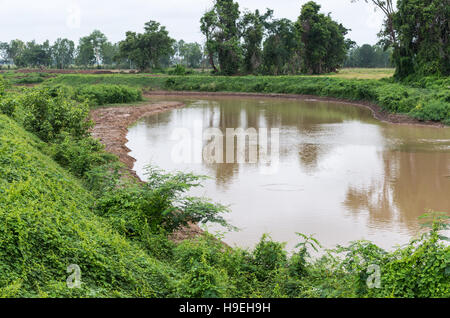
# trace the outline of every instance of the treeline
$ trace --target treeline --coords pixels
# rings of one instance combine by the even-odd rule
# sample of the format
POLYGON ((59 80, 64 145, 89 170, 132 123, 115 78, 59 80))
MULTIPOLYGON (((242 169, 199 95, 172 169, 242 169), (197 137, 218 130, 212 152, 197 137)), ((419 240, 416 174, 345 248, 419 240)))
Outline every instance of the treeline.
POLYGON ((273 19, 273 10, 268 9, 263 15, 258 9, 254 12, 245 11, 241 14, 238 3, 231 0, 216 0, 213 8, 205 13, 201 20, 201 30, 206 39, 206 49, 210 63, 215 72, 225 75, 234 75, 239 73, 254 74, 258 73, 275 75, 290 74, 317 74, 335 71, 343 65, 348 50, 353 42, 345 38, 349 30, 331 19, 330 15, 319 13, 321 6, 312 1, 305 4, 301 9, 300 15, 295 22, 285 19, 273 19))
POLYGON ((353 47, 349 52, 347 59, 345 62, 344 67, 355 68, 390 68, 394 66, 392 59, 393 50, 389 48, 386 50, 379 45, 375 45, 363 44, 365 45, 353 47))
POLYGON ((67 68, 73 65, 81 67, 109 66, 119 68, 136 68, 142 71, 153 70, 178 64, 191 68, 210 67, 217 73, 226 75, 245 74, 264 74, 271 75, 294 74, 318 74, 332 72, 343 66, 349 49, 354 43, 345 37, 348 31, 344 26, 332 20, 330 16, 320 13, 321 6, 312 1, 305 4, 302 8, 298 20, 294 22, 287 19, 273 19, 273 10, 268 9, 263 15, 259 10, 240 12, 238 3, 231 0, 216 0, 212 9, 206 12, 200 22, 206 42, 204 47, 197 43, 186 43, 182 40, 178 42, 171 38, 166 28, 155 21, 150 21, 145 24, 143 33, 127 32, 124 40, 114 44, 110 42, 104 34, 97 30, 79 40, 78 45, 68 39, 59 39, 53 44, 47 41, 40 45, 34 41, 26 43, 16 39, 8 43, 0 43, 0 61, 20 67, 48 67, 67 68))
MULTIPOLYGON (((101 31, 95 30, 89 35, 81 38, 77 46, 72 40, 59 38, 52 44, 48 40, 41 44, 31 41, 26 43, 18 39, 12 41, 8 43, 4 42, 0 42, 0 65, 13 65, 17 67, 29 67, 65 69, 73 67, 84 68, 105 67, 127 69, 137 67, 136 63, 140 63, 138 58, 128 58, 127 46, 122 45, 122 51, 120 44, 130 39, 117 43, 112 43, 108 39, 101 31)), ((178 64, 193 68, 201 67, 204 55, 202 46, 197 43, 187 43, 182 40, 178 42, 168 38, 169 47, 147 43, 149 48, 156 47, 157 52, 156 61, 151 64, 153 67, 167 67, 171 65, 178 64)), ((148 56, 142 58, 147 60, 151 63, 152 58, 148 56)), ((153 35, 152 40, 158 40, 157 35, 153 35)), ((146 50, 142 48, 142 54, 146 54, 146 50)), ((150 65, 144 63, 145 67, 150 65)))
MULTIPOLYGON (((385 16, 384 26, 379 35, 381 44, 386 48, 392 48, 393 52, 393 62, 396 68, 396 72, 395 77, 400 80, 409 79, 415 80, 429 76, 450 76, 450 8, 448 0, 388 0, 380 1, 372 0, 371 2, 382 11, 385 16)), ((351 0, 354 2, 359 0, 351 0)))
MULTIPOLYGON (((0 44, 0 63, 13 64, 19 67, 51 67, 66 68, 70 66, 84 67, 107 66, 115 68, 136 68, 142 71, 153 70, 174 65, 190 67, 211 67, 216 74, 228 75, 245 74, 280 75, 295 74, 318 74, 334 72, 343 67, 386 67, 395 66, 397 79, 450 75, 450 33, 448 0, 398 0, 396 6, 393 0, 371 2, 385 14, 384 26, 379 34, 380 40, 379 45, 355 47, 355 43, 345 37, 349 30, 326 14, 320 13, 320 5, 312 1, 303 5, 297 20, 274 19, 272 10, 268 9, 264 14, 258 10, 241 12, 238 3, 232 0, 215 0, 213 7, 204 14, 200 21, 200 29, 205 38, 205 44, 178 42, 171 38, 166 28, 155 21, 146 22, 143 33, 127 32, 124 40, 114 44, 108 41, 105 35, 98 30, 80 39, 78 45, 67 39, 58 39, 53 45, 46 41, 41 45, 33 41, 27 43, 17 40, 0 44)), ((183 74, 183 68, 177 69, 174 74, 183 74)))

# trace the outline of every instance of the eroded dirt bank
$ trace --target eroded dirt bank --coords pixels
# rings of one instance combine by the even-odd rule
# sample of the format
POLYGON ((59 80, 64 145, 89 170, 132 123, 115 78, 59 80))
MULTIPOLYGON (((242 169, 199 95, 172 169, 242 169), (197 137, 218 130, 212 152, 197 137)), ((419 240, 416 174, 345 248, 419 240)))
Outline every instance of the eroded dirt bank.
POLYGON ((125 164, 133 175, 137 178, 139 178, 133 170, 135 159, 129 156, 130 149, 125 146, 128 141, 126 137, 128 132, 128 127, 143 117, 159 113, 173 109, 186 106, 179 102, 161 102, 159 103, 147 104, 134 106, 102 108, 96 109, 91 111, 91 118, 95 124, 91 132, 93 137, 100 140, 105 146, 107 152, 117 155, 121 161, 125 164))
POLYGON ((146 91, 144 95, 146 97, 159 96, 179 96, 200 97, 204 96, 208 97, 212 96, 223 97, 253 98, 257 97, 266 98, 291 99, 309 101, 315 101, 339 103, 370 109, 374 117, 375 118, 383 122, 394 124, 416 125, 423 126, 428 126, 440 128, 447 127, 443 124, 438 122, 428 121, 420 121, 404 114, 395 114, 384 111, 379 105, 373 103, 362 101, 354 101, 336 98, 326 97, 321 97, 310 95, 283 94, 267 93, 251 93, 229 92, 204 92, 182 91, 146 91))
MULTIPOLYGON (((115 107, 95 109, 91 111, 91 117, 95 124, 91 132, 92 136, 100 140, 108 152, 118 156, 121 162, 125 164, 132 176, 141 181, 133 169, 135 159, 129 156, 130 149, 125 146, 128 141, 127 139, 128 127, 143 117, 167 111, 173 109, 184 107, 184 103, 174 102, 159 102, 161 103, 148 104, 141 106, 115 107)), ((188 227, 180 230, 172 235, 171 239, 177 243, 185 239, 194 237, 204 233, 198 225, 192 224, 188 227)))

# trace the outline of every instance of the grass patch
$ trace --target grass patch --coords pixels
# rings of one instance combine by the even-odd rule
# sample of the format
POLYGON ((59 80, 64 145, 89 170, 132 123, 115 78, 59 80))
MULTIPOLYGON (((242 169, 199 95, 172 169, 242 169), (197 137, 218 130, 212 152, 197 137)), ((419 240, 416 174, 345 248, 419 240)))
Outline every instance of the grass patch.
POLYGON ((9 81, 12 85, 38 84, 42 83, 46 80, 54 76, 54 75, 47 73, 43 72, 23 73, 11 71, 6 71, 8 72, 4 72, 0 73, 3 77, 9 81))
POLYGON ((344 68, 333 74, 321 75, 321 77, 332 77, 346 79, 377 79, 375 80, 386 78, 392 78, 395 72, 395 69, 391 68, 372 68, 374 69, 368 68, 344 68))

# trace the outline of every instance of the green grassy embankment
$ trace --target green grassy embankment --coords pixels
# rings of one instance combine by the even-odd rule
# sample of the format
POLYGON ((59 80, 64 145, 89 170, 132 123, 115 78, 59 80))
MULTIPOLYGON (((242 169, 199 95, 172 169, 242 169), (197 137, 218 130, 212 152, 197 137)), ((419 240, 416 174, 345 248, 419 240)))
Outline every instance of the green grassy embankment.
POLYGON ((47 145, 26 131, 4 115, 0 115, 0 243, 0 297, 64 297, 68 296, 105 297, 162 297, 171 295, 173 291, 173 281, 170 268, 151 257, 143 250, 114 231, 105 219, 101 218, 93 213, 94 197, 75 177, 63 169, 44 153, 48 151, 47 145), (78 264, 82 270, 82 289, 70 289, 66 287, 67 267, 72 264, 78 264))
POLYGON ((418 82, 402 83, 394 82, 391 78, 377 79, 350 79, 328 76, 317 77, 313 76, 256 76, 234 77, 208 76, 162 76, 154 77, 143 75, 62 75, 45 82, 46 86, 60 84, 71 86, 102 84, 119 84, 151 90, 199 91, 204 92, 237 92, 294 94, 311 95, 344 99, 354 101, 365 101, 377 104, 386 112, 398 114, 405 114, 422 121, 431 121, 440 122, 450 125, 450 78, 425 78, 418 82))

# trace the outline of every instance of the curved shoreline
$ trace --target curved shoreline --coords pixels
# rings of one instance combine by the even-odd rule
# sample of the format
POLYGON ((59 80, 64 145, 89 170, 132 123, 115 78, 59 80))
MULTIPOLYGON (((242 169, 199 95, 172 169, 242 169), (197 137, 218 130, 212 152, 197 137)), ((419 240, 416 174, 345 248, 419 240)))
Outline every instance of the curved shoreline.
MULTIPOLYGON (((90 116, 94 123, 94 127, 91 130, 92 137, 98 139, 105 147, 106 151, 117 156, 126 167, 131 176, 137 180, 143 182, 133 169, 136 159, 130 156, 131 151, 126 145, 128 141, 127 136, 129 127, 141 118, 153 115, 175 109, 185 107, 185 103, 179 102, 167 101, 152 103, 151 100, 148 104, 127 106, 123 107, 108 107, 91 110, 90 116)), ((259 97, 264 98, 294 99, 308 101, 321 101, 345 104, 366 108, 371 110, 374 118, 382 122, 394 124, 424 126, 428 127, 443 128, 447 126, 434 122, 421 122, 405 115, 391 114, 382 111, 380 107, 372 103, 364 102, 357 102, 334 98, 328 98, 306 95, 268 94, 251 93, 215 92, 155 91, 150 93, 147 92, 144 96, 148 97, 155 96, 169 96, 215 97, 228 97, 251 98, 259 97)), ((190 226, 182 229, 172 235, 171 238, 174 242, 180 242, 186 239, 192 238, 202 234, 203 230, 197 224, 190 224, 190 226)))
MULTIPOLYGON (((120 161, 124 163, 131 176, 140 182, 143 182, 133 169, 136 159, 129 155, 131 150, 126 146, 128 130, 129 126, 133 124, 141 118, 153 115, 174 109, 180 108, 186 105, 179 102, 160 102, 147 104, 140 106, 115 107, 99 108, 90 111, 90 116, 94 123, 94 127, 91 130, 92 137, 98 139, 105 147, 105 151, 118 156, 120 161)), ((203 230, 196 224, 191 224, 187 227, 183 228, 171 235, 171 240, 175 242, 180 242, 186 239, 195 237, 202 234, 203 230)))
POLYGON ((104 145, 106 151, 119 157, 119 160, 126 165, 131 174, 141 180, 133 170, 135 159, 129 156, 130 150, 126 145, 127 141, 128 127, 133 124, 141 118, 174 109, 184 107, 185 104, 178 102, 161 102, 159 103, 151 103, 140 106, 140 105, 121 107, 110 107, 91 110, 90 116, 94 123, 94 126, 91 130, 92 137, 99 140, 104 145))
POLYGON ((427 121, 420 121, 404 114, 397 114, 386 112, 378 105, 370 102, 362 101, 357 101, 330 97, 326 97, 311 95, 283 94, 275 93, 254 93, 232 92, 209 92, 187 91, 165 91, 160 90, 156 91, 145 91, 144 97, 161 96, 171 97, 169 96, 216 97, 229 97, 250 98, 254 98, 258 97, 263 98, 288 99, 294 100, 313 101, 330 102, 350 105, 371 110, 373 117, 381 122, 399 125, 410 125, 431 127, 440 128, 446 128, 447 126, 439 122, 427 121))

